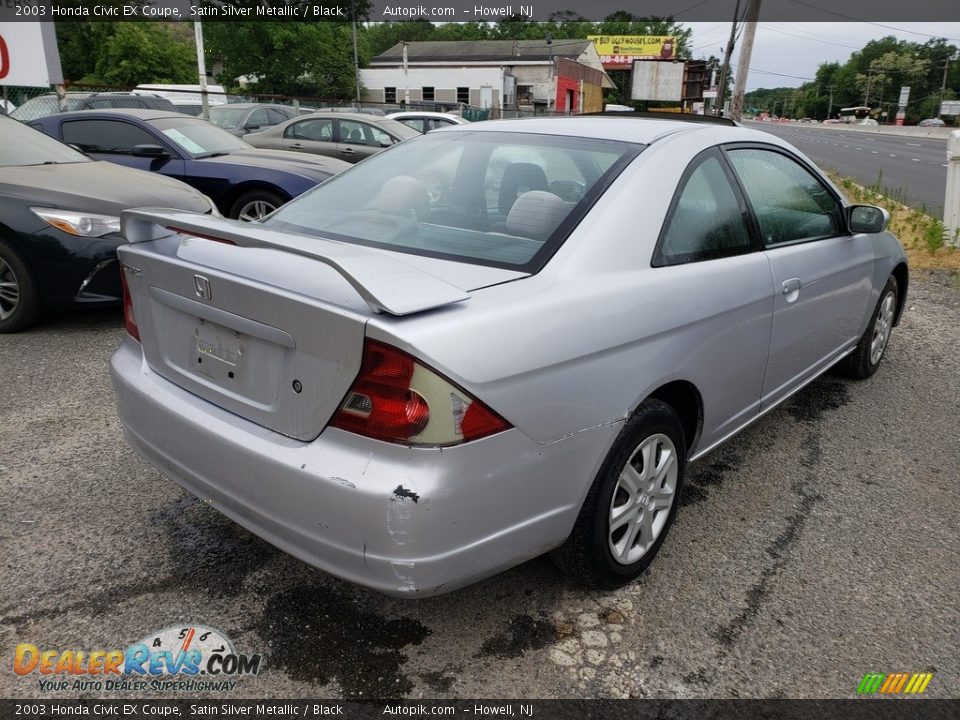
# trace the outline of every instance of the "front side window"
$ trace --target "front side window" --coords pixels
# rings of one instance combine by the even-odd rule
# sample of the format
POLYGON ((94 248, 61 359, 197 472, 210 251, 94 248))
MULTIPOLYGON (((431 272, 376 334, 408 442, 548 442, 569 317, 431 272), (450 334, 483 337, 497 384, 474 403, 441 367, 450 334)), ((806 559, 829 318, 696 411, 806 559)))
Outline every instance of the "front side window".
POLYGON ((364 160, 348 172, 336 176, 279 209, 265 223, 277 229, 413 254, 512 269, 534 271, 543 265, 615 177, 645 146, 619 141, 501 132, 472 132, 465 130, 421 135, 364 160))
POLYGON ((95 153, 131 154, 134 146, 144 144, 157 145, 157 140, 150 133, 130 123, 106 120, 76 120, 62 123, 62 134, 64 142, 79 148, 84 152, 95 153))
POLYGON ((720 258, 749 252, 752 248, 750 233, 737 197, 718 154, 712 153, 694 160, 695 166, 681 187, 666 221, 654 260, 654 266, 679 264, 720 258))
POLYGON ((840 233, 842 210, 839 202, 826 186, 798 162, 780 152, 754 148, 729 149, 728 155, 757 217, 765 245, 771 246, 798 241, 834 236, 840 233))
POLYGON ((291 139, 301 139, 314 141, 333 142, 333 119, 322 118, 324 119, 313 119, 305 120, 291 124, 284 129, 284 137, 291 139))

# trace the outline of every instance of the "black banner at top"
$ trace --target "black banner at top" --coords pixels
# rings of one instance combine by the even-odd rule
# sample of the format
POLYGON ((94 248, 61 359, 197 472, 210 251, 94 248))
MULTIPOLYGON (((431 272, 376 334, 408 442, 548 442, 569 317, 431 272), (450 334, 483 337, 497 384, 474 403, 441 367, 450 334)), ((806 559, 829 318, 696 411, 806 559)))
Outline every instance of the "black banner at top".
MULTIPOLYGON (((354 19, 365 22, 407 21, 421 18, 433 22, 497 22, 507 19, 532 22, 554 20, 588 21, 670 18, 678 22, 705 21, 731 21, 738 7, 737 0, 0 0, 0 22, 34 21, 190 21, 349 22, 354 19)), ((941 22, 960 21, 960 4, 949 0, 847 0, 840 4, 832 0, 760 0, 760 21, 848 22, 941 22)), ((740 0, 738 14, 742 17, 749 0, 740 0)))

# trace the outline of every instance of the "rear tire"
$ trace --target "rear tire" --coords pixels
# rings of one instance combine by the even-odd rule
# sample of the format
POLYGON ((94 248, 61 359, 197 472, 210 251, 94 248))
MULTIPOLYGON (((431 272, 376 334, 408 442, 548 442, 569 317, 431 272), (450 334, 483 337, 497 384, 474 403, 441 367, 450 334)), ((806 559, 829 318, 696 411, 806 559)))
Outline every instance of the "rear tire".
POLYGON ((644 402, 627 422, 605 460, 584 502, 572 533, 563 546, 554 551, 553 558, 558 566, 581 583, 594 588, 615 588, 631 582, 646 570, 663 544, 677 511, 685 471, 686 455, 682 425, 676 412, 663 401, 651 399, 644 402))
POLYGON ((277 193, 265 190, 255 190, 243 193, 233 204, 229 214, 229 218, 250 222, 258 221, 285 203, 284 199, 277 193))
POLYGON ((36 323, 40 315, 39 298, 35 283, 25 264, 13 249, 0 241, 0 333, 13 333, 27 328, 36 323))
POLYGON ((839 368, 842 373, 854 379, 866 379, 876 372, 884 356, 892 330, 896 311, 898 296, 898 287, 896 279, 891 276, 881 292, 879 300, 867 329, 853 352, 840 362, 839 368))

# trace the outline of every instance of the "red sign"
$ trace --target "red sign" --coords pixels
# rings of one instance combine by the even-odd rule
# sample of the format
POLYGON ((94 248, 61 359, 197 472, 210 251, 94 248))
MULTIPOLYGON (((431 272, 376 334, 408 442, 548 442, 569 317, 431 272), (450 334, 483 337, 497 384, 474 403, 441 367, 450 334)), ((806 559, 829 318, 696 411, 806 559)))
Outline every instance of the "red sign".
POLYGON ((0 81, 8 75, 10 68, 9 54, 7 46, 2 36, 0 36, 0 81))

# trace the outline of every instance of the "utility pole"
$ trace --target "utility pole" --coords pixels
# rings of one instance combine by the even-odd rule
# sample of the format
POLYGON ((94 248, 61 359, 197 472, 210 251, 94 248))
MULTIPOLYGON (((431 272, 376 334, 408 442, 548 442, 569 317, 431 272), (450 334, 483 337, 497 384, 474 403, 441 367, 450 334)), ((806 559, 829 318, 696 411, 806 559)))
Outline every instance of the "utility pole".
POLYGON ((743 101, 756 30, 757 22, 759 15, 761 0, 749 0, 743 43, 738 64, 732 101, 730 117, 735 121, 741 120, 743 101))
POLYGON ((833 96, 834 91, 835 87, 831 85, 827 88, 829 92, 829 101, 828 106, 827 119, 831 118, 832 114, 833 96))
POLYGON ((194 22, 196 52, 198 68, 199 83, 201 91, 201 117, 205 120, 209 120, 209 102, 205 61, 205 55, 204 42, 202 30, 202 24, 199 20, 194 22))
POLYGON ((356 107, 358 110, 361 97, 360 88, 360 72, 358 56, 357 34, 356 17, 355 2, 351 0, 351 16, 352 36, 355 82, 355 99, 356 107))
POLYGON ((940 96, 940 101, 937 108, 936 117, 941 114, 946 88, 948 77, 948 70, 951 57, 947 57, 944 61, 944 70, 940 96))
POLYGON ((730 35, 725 54, 720 76, 718 87, 718 93, 716 101, 716 115, 722 115, 727 78, 729 71, 730 61, 735 44, 735 38, 739 12, 740 0, 736 0, 734 16, 732 21, 730 35))

